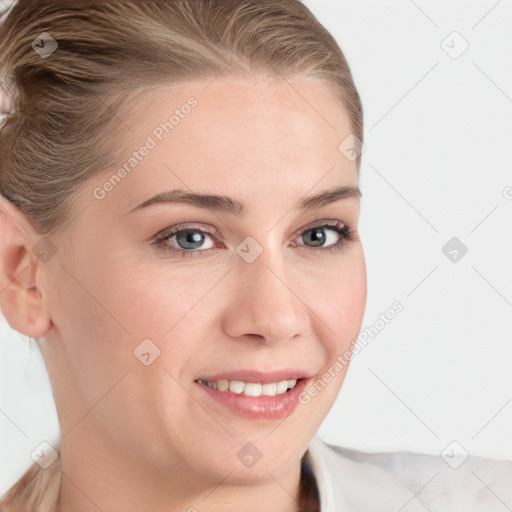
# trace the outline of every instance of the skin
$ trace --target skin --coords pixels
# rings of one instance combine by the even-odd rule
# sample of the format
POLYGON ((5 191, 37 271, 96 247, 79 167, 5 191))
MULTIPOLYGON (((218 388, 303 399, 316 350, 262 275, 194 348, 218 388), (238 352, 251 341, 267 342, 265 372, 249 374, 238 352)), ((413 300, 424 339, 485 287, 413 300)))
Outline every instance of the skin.
MULTIPOLYGON (((286 420, 245 419, 205 400, 193 381, 205 375, 235 369, 256 368, 265 371, 291 366, 306 370, 317 379, 332 366, 337 357, 350 349, 361 327, 366 300, 366 271, 362 245, 357 232, 360 198, 350 197, 310 211, 293 211, 294 206, 302 197, 340 186, 358 186, 356 163, 345 158, 337 146, 352 131, 347 113, 326 83, 306 78, 295 80, 292 87, 282 79, 257 78, 226 78, 155 89, 139 95, 122 119, 131 129, 125 130, 117 165, 85 183, 74 207, 80 213, 68 229, 50 237, 58 252, 44 264, 30 250, 40 238, 23 215, 4 198, 1 204, 1 309, 10 326, 28 336, 39 338, 52 383, 62 435, 61 456, 64 465, 58 511, 202 511, 297 511, 301 457, 337 397, 345 375, 346 367, 307 405, 300 404, 286 420), (247 213, 240 217, 182 204, 163 204, 127 214, 131 209, 161 191, 177 188, 226 195, 244 202, 247 213), (102 201, 93 196, 94 188, 102 185, 145 141, 147 136, 193 95, 199 103, 102 201), (157 249, 150 240, 164 228, 192 225, 215 232, 193 246, 198 257, 183 257, 157 249), (335 252, 321 251, 300 231, 321 220, 340 220, 350 228, 353 238, 335 252), (263 253, 250 265, 236 253, 236 247, 249 235, 262 247, 263 253), (146 367, 134 355, 134 349, 147 337, 160 349, 160 356, 146 367), (251 469, 242 464, 236 453, 248 442, 254 443, 263 456, 251 469)), ((332 246, 342 237, 326 227, 324 246, 332 246)), ((180 251, 176 238, 166 244, 180 251)))

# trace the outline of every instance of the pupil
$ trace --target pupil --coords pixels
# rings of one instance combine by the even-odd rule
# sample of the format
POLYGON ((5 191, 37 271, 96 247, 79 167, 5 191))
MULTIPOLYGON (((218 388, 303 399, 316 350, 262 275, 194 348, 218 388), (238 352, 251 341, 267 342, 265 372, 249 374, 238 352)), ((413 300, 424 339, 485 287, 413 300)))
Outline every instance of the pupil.
POLYGON ((178 237, 179 243, 180 243, 184 244, 185 248, 197 248, 192 244, 201 242, 204 237, 201 233, 195 232, 184 232, 186 233, 181 233, 178 237))
POLYGON ((312 234, 311 238, 315 245, 322 245, 323 242, 325 242, 325 233, 323 233, 322 228, 316 228, 310 231, 312 234), (316 243, 316 242, 320 242, 321 243, 316 243))

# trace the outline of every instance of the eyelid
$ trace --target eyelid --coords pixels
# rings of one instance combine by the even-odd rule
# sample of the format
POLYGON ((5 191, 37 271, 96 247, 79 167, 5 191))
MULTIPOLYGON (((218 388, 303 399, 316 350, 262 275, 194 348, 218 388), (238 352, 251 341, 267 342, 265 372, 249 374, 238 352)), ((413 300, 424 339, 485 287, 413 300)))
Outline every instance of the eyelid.
POLYGON ((322 227, 326 226, 342 228, 347 226, 345 222, 340 220, 330 219, 318 219, 320 220, 314 221, 298 231, 298 234, 302 234, 302 233, 311 229, 315 229, 317 227, 322 227))
POLYGON ((182 224, 177 224, 177 225, 165 228, 152 237, 151 238, 152 240, 156 240, 165 238, 171 234, 175 231, 180 230, 195 230, 204 232, 210 235, 215 237, 219 236, 216 230, 194 223, 191 224, 186 223, 182 224))

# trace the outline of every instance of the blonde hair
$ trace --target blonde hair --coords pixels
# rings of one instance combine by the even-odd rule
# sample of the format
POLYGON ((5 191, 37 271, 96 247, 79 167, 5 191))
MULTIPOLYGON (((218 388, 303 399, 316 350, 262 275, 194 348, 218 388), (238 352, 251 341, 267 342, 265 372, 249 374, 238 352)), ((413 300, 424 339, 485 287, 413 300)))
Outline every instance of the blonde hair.
MULTIPOLYGON (((330 85, 349 115, 353 134, 363 142, 363 113, 360 99, 345 57, 335 40, 300 0, 18 0, 0 27, 0 58, 1 76, 15 96, 18 114, 9 118, 0 132, 0 193, 23 212, 40 235, 64 229, 74 218, 73 202, 85 181, 115 163, 117 141, 125 128, 116 116, 134 94, 160 83, 177 83, 200 78, 213 78, 221 73, 235 75, 261 74, 288 78, 301 76, 321 79, 330 85), (31 44, 46 31, 59 45, 52 54, 43 58, 31 44)), ((41 512, 53 512, 57 503, 61 471, 59 458, 46 470, 35 464, 10 489, 0 502, 1 511, 26 510, 41 512)))

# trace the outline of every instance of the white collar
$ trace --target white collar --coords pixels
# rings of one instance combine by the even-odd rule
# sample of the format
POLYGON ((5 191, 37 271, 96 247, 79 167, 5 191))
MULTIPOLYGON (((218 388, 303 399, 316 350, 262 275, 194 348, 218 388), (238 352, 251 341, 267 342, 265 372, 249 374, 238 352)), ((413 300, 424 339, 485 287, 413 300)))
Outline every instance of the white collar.
POLYGON ((316 480, 319 493, 321 512, 361 512, 395 512, 400 509, 409 512, 425 512, 425 508, 415 497, 414 492, 409 488, 387 468, 380 467, 372 461, 360 461, 350 455, 350 451, 324 442, 316 434, 308 446, 312 470, 316 480))
POLYGON ((327 447, 319 437, 316 434, 309 444, 308 452, 311 463, 312 470, 316 480, 320 499, 320 508, 321 512, 336 512, 334 507, 335 507, 331 475, 324 457, 324 451, 327 447))

